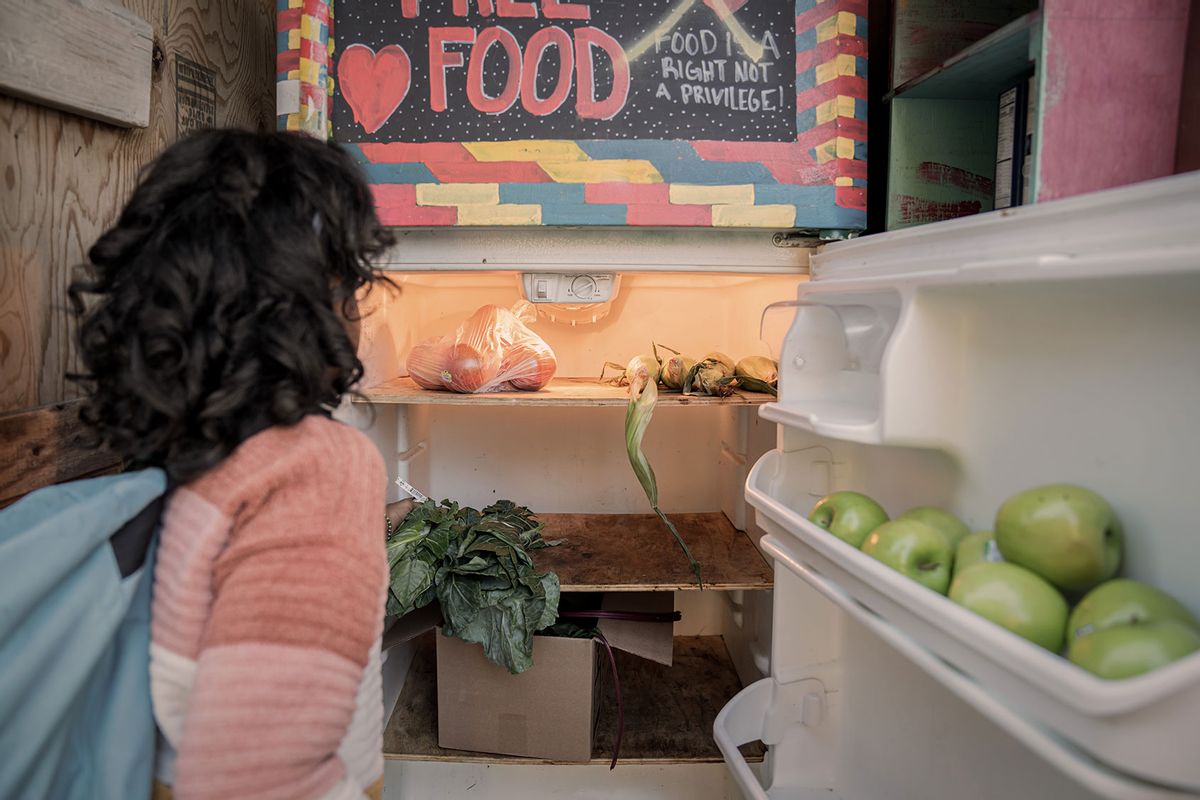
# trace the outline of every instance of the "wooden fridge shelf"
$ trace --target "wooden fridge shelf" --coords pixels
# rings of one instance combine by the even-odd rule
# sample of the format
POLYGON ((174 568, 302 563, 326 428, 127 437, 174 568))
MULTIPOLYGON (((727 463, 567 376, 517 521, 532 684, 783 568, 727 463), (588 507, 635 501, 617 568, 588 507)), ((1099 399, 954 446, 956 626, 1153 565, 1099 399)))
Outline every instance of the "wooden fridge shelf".
MULTIPOLYGON (((716 714, 742 687, 721 636, 676 637, 672 666, 668 667, 618 651, 616 655, 624 700, 625 725, 620 764, 720 763, 723 759, 711 735, 716 714)), ((416 652, 401 694, 384 730, 384 755, 387 759, 417 761, 450 761, 462 763, 550 764, 554 761, 447 749, 438 746, 436 664, 433 634, 427 634, 417 641, 416 652)), ((611 681, 605 681, 591 764, 607 764, 611 758, 616 726, 615 701, 611 681)), ((749 762, 762 761, 765 750, 759 742, 743 746, 742 751, 749 762)))
MULTIPOLYGON (((362 394, 369 402, 383 404, 411 404, 493 406, 581 407, 626 406, 629 400, 627 388, 599 381, 594 378, 554 378, 546 388, 534 392, 524 391, 471 394, 422 389, 408 377, 400 377, 363 390, 362 394)), ((662 406, 760 405, 775 400, 771 395, 738 390, 728 397, 686 396, 679 393, 669 393, 660 390, 657 404, 662 406)))
MULTIPOLYGON (((543 535, 547 540, 564 539, 562 544, 532 553, 538 570, 552 570, 558 574, 563 591, 659 591, 700 589, 679 546, 656 515, 538 514, 545 527, 543 535)), ((768 589, 773 585, 772 569, 746 534, 737 530, 721 512, 668 514, 701 566, 705 590, 768 589)))

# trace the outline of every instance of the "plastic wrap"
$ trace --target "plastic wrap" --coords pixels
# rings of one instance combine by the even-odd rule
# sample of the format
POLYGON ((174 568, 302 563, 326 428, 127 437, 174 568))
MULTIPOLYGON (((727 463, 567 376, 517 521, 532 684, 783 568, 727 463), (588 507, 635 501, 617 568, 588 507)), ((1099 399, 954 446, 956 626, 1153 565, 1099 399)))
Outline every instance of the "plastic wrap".
POLYGON ((469 393, 519 390, 535 391, 544 387, 554 375, 557 364, 553 350, 525 324, 535 316, 531 306, 523 301, 509 311, 494 305, 481 306, 449 336, 425 340, 413 347, 407 358, 407 368, 410 378, 423 388, 469 393))

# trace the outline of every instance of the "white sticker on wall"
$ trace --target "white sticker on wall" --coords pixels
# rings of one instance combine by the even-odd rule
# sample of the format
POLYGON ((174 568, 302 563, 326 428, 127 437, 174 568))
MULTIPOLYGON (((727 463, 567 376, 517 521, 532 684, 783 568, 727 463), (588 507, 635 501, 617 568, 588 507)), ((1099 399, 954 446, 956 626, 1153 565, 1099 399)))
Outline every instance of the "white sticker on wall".
POLYGON ((300 80, 290 80, 278 81, 276 85, 276 117, 300 112, 300 80))

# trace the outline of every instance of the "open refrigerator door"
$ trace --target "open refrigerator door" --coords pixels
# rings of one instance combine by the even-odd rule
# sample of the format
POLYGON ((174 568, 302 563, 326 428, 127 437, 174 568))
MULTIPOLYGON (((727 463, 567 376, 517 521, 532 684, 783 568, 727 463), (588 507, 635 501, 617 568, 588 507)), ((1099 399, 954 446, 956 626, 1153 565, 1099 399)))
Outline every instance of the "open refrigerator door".
POLYGON ((756 462, 745 487, 776 571, 771 675, 745 689, 718 717, 714 732, 747 798, 1177 798, 1200 794, 1200 770, 1191 743, 1200 713, 1200 652, 1127 680, 1104 680, 1003 629, 839 540, 807 519, 814 502, 833 491, 854 490, 876 499, 893 517, 914 506, 940 505, 976 530, 990 530, 1004 498, 1037 485, 1068 483, 1090 488, 1109 501, 1126 531, 1122 575, 1157 587, 1200 613, 1193 458, 1200 446, 1194 399, 1200 396, 1200 237, 1200 175, 1186 175, 1066 200, 831 245, 813 258, 813 280, 803 284, 782 353, 780 398, 760 413, 781 426, 779 447, 756 462), (735 748, 753 740, 770 745, 762 776, 747 768, 735 748))

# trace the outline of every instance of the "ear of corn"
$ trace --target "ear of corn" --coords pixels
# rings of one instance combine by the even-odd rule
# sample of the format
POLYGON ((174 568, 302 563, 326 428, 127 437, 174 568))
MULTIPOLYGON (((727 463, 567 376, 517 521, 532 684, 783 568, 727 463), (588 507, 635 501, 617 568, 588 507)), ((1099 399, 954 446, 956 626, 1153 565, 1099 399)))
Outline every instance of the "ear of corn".
POLYGON ((703 584, 700 566, 674 525, 658 506, 658 492, 655 474, 642 449, 642 440, 652 417, 657 398, 657 384, 655 380, 650 380, 640 387, 635 396, 634 389, 636 384, 632 383, 625 428, 627 452, 633 470, 654 511, 667 527, 679 545, 687 559, 701 589, 703 584))
POLYGON ((727 368, 729 373, 733 375, 735 368, 735 362, 727 355, 718 351, 714 351, 709 353, 705 356, 704 360, 709 361, 709 360, 718 362, 727 368))
POLYGON ((666 388, 674 390, 682 389, 684 379, 696 362, 689 357, 677 354, 671 357, 663 364, 661 377, 661 381, 666 388))
POLYGON ((732 394, 735 388, 732 381, 734 368, 732 363, 728 364, 715 358, 711 355, 705 359, 695 364, 686 376, 682 388, 684 394, 718 396, 728 396, 732 394))
POLYGON ((740 386, 749 390, 777 395, 778 369, 776 362, 769 358, 762 356, 750 356, 739 361, 735 368, 735 375, 740 386))

